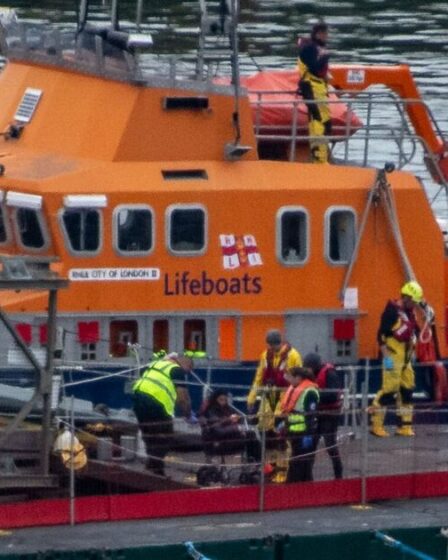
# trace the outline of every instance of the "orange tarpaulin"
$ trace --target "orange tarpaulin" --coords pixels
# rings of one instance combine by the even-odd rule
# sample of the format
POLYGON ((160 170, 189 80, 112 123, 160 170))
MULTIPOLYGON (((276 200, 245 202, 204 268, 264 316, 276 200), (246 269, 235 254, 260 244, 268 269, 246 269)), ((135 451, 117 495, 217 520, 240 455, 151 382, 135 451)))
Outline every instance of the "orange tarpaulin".
MULTIPOLYGON (((299 134, 308 134, 308 112, 306 104, 302 102, 302 97, 297 94, 299 75, 297 71, 279 71, 277 72, 261 72, 241 78, 241 85, 247 89, 253 110, 254 123, 264 134, 280 134, 283 128, 285 133, 289 133, 293 122, 294 107, 297 106, 297 128, 299 134)), ((357 130, 362 127, 363 123, 344 101, 339 101, 336 93, 330 92, 329 96, 332 121, 332 135, 341 135, 352 134, 357 130)), ((225 80, 219 80, 222 84, 225 80)))

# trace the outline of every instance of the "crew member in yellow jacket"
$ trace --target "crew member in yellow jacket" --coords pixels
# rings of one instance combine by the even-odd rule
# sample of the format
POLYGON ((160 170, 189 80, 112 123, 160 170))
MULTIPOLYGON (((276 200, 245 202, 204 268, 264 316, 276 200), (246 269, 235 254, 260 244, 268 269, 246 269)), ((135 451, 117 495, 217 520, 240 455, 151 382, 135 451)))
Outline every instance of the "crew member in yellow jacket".
POLYGON ((384 422, 387 406, 396 404, 399 424, 395 434, 403 436, 414 436, 412 425, 412 415, 413 411, 412 394, 415 387, 415 375, 412 365, 412 361, 419 331, 415 310, 416 307, 423 304, 423 291, 420 285, 415 281, 409 281, 402 286, 400 298, 396 300, 389 300, 382 314, 377 337, 382 359, 382 384, 372 403, 371 434, 380 437, 390 436, 384 427, 384 422))
MULTIPOLYGON (((302 359, 300 353, 287 342, 283 341, 282 336, 279 330, 273 329, 267 332, 266 339, 267 348, 262 352, 259 363, 247 401, 248 410, 249 414, 254 414, 257 397, 261 400, 257 415, 259 429, 266 432, 268 445, 278 440, 275 430, 275 416, 281 414, 280 407, 281 397, 289 385, 284 376, 289 368, 302 366, 302 359)), ((281 442, 280 448, 278 453, 273 453, 269 461, 275 464, 278 475, 273 479, 282 483, 286 478, 287 459, 285 457, 285 442, 281 442)))

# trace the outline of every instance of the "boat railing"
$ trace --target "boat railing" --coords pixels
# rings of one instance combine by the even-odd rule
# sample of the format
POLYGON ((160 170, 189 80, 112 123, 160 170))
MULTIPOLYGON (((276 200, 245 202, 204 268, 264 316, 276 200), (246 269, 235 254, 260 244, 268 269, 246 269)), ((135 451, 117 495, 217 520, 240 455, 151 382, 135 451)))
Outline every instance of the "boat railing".
POLYGON ((115 32, 106 26, 89 24, 81 32, 77 32, 75 26, 57 27, 48 24, 19 21, 7 27, 0 25, 0 53, 10 60, 24 61, 60 67, 122 81, 143 83, 149 85, 174 87, 172 86, 199 87, 221 90, 229 87, 214 84, 211 73, 197 74, 197 54, 192 50, 191 56, 175 53, 165 53, 152 44, 151 36, 147 33, 115 32))
MULTIPOLYGON (((447 182, 438 165, 438 155, 432 150, 428 140, 416 132, 408 115, 409 107, 419 105, 425 109, 441 144, 445 143, 444 135, 433 115, 431 110, 421 99, 401 99, 391 92, 385 91, 370 91, 358 92, 355 97, 351 91, 337 91, 338 98, 328 100, 329 108, 344 104, 340 117, 334 122, 331 135, 324 138, 332 145, 332 153, 339 163, 366 166, 379 166, 386 160, 393 160, 398 169, 409 169, 424 179, 433 180, 446 188, 447 182), (352 115, 356 115, 362 124, 352 121, 352 115)), ((289 92, 257 91, 251 92, 255 135, 259 143, 280 143, 284 145, 290 161, 296 161, 300 156, 298 146, 318 138, 309 136, 307 122, 307 106, 310 102, 299 97, 293 91, 289 92), (268 109, 290 111, 290 121, 280 125, 270 122, 265 118, 264 113, 268 109)))

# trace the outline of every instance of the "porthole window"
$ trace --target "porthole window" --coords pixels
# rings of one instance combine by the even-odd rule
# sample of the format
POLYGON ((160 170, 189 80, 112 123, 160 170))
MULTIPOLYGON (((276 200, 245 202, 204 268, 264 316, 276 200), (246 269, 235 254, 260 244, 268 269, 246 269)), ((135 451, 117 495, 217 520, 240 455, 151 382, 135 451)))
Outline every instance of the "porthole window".
POLYGON ((283 264, 291 266, 304 264, 308 258, 309 248, 309 237, 308 214, 303 208, 297 207, 286 207, 279 210, 277 217, 277 257, 283 264))
POLYGON ((344 208, 332 208, 327 211, 326 220, 326 255, 329 261, 334 264, 348 264, 351 258, 355 246, 356 236, 356 215, 352 209, 344 208))
POLYGON ((101 214, 97 209, 81 208, 65 209, 62 214, 62 222, 65 238, 69 248, 74 253, 98 253, 101 243, 101 214))
POLYGON ((131 255, 136 255, 147 254, 152 250, 154 241, 153 240, 154 235, 153 230, 153 213, 149 208, 142 206, 121 206, 114 210, 114 244, 117 251, 122 254, 131 255))
POLYGON ((167 231, 168 247, 173 253, 190 255, 196 253, 204 253, 206 248, 206 235, 207 227, 205 210, 197 206, 184 205, 168 208, 167 231))
POLYGON ((16 213, 16 226, 20 241, 23 246, 29 249, 35 249, 33 250, 42 249, 45 245, 45 235, 40 211, 27 208, 17 208, 16 213))

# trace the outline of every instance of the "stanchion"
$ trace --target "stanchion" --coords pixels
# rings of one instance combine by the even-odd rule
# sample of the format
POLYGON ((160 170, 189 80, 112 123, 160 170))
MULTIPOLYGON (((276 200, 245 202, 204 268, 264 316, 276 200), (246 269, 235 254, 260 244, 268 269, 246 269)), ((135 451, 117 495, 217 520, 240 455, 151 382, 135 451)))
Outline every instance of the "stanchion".
POLYGON ((367 493, 368 460, 368 449, 369 427, 368 404, 369 377, 370 373, 370 364, 367 358, 365 368, 365 379, 362 385, 362 401, 361 405, 362 409, 361 454, 361 506, 366 507, 368 498, 367 493))
MULTIPOLYGON (((264 510, 265 479, 266 448, 266 431, 264 428, 261 432, 261 456, 260 479, 260 484, 259 507, 259 512, 263 512, 264 510)), ((263 389, 261 405, 262 414, 265 409, 265 401, 266 397, 265 392, 263 389)))
POLYGON ((70 479, 69 483, 70 491, 69 489, 70 497, 69 495, 70 507, 70 525, 73 526, 75 525, 75 477, 74 458, 75 436, 74 408, 74 397, 72 394, 71 398, 70 411, 70 428, 71 432, 70 445, 70 479))

